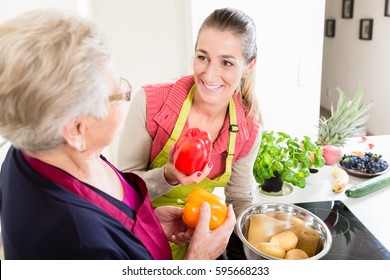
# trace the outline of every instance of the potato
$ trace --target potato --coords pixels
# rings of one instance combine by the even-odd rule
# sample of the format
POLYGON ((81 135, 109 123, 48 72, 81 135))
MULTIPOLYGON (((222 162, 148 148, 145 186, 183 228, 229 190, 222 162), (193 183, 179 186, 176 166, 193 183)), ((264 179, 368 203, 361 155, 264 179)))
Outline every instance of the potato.
POLYGON ((262 242, 257 245, 256 248, 257 249, 262 252, 269 255, 274 257, 283 259, 285 256, 285 250, 279 245, 275 243, 266 242, 262 242))
MULTIPOLYGON (((321 248, 321 235, 314 229, 305 224, 304 220, 291 213, 281 213, 278 211, 273 211, 262 214, 253 214, 244 226, 247 239, 252 246, 268 255, 278 258, 284 258, 288 251, 295 249, 299 249, 305 252, 308 257, 316 255, 321 248)), ((287 256, 289 259, 303 257, 294 251, 290 253, 293 256, 287 256)))
POLYGON ((282 232, 277 234, 272 237, 270 241, 271 243, 275 243, 280 245, 285 251, 287 251, 295 248, 298 242, 298 238, 296 234, 294 232, 290 231, 284 231, 282 232))
POLYGON ((281 212, 276 211, 272 211, 270 212, 269 212, 264 213, 268 216, 275 218, 276 216, 277 215, 281 212))
POLYGON ((298 236, 298 233, 304 230, 307 226, 297 222, 291 222, 290 227, 287 229, 293 232, 298 236))
POLYGON ((275 216, 276 220, 277 219, 285 221, 288 221, 294 224, 296 223, 304 226, 305 224, 304 220, 298 217, 293 214, 285 213, 280 213, 275 216))
POLYGON ((300 249, 295 249, 297 248, 293 249, 292 249, 286 252, 285 257, 285 259, 292 260, 297 260, 306 259, 310 257, 306 254, 306 252, 300 249))
POLYGON ((321 240, 321 236, 320 235, 316 230, 312 228, 307 227, 303 230, 298 232, 297 234, 298 238, 298 242, 296 248, 300 249, 306 252, 309 257, 316 255, 320 245, 321 240))
POLYGON ((271 217, 265 214, 255 214, 250 218, 250 222, 248 230, 248 235, 247 240, 254 246, 262 242, 269 242, 272 237, 276 234, 286 230, 290 225, 284 221, 271 217))

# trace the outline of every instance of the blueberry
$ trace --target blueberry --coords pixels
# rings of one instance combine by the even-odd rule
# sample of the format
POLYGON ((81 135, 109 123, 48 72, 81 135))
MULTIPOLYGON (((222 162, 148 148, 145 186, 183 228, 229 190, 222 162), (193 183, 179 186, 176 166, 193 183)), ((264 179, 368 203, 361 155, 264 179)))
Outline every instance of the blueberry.
POLYGON ((340 165, 346 168, 353 170, 359 171, 366 172, 370 174, 381 172, 388 168, 388 163, 384 160, 382 159, 382 155, 378 154, 374 154, 371 152, 366 152, 364 156, 363 157, 359 157, 355 155, 350 155, 344 154, 341 161, 340 160, 340 165))

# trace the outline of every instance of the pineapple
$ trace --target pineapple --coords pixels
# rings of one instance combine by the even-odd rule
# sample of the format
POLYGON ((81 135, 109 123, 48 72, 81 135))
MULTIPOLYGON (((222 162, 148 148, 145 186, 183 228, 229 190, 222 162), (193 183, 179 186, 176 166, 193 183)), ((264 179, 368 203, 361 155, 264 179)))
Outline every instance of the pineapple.
POLYGON ((372 102, 365 104, 360 104, 363 96, 363 91, 359 89, 352 100, 348 100, 348 94, 339 88, 336 89, 339 93, 339 98, 336 110, 333 109, 333 105, 331 105, 331 116, 327 119, 323 117, 319 118, 318 133, 318 137, 316 144, 321 146, 330 145, 341 147, 346 143, 346 139, 353 136, 357 132, 364 129, 360 126, 368 120, 369 116, 362 116, 373 106, 372 102))

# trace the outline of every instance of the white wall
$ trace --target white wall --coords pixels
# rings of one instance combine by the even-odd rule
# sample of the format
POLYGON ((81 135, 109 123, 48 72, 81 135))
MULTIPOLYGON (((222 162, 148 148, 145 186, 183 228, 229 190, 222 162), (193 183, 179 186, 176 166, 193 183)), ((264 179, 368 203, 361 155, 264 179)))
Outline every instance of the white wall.
POLYGON ((30 9, 45 8, 57 8, 74 11, 77 11, 85 15, 90 14, 84 9, 86 8, 88 9, 89 0, 29 0, 0 0, 0 22, 10 18, 30 9))
POLYGON ((112 47, 114 58, 123 75, 129 79, 135 89, 139 89, 142 85, 150 83, 173 81, 188 72, 188 67, 191 63, 187 58, 187 42, 185 20, 185 11, 188 1, 178 0, 166 0, 162 1, 148 0, 117 0, 108 2, 107 0, 94 0, 92 3, 93 14, 95 18, 102 26, 108 34, 112 47))
MULTIPOLYGON (((152 83, 173 81, 184 75, 189 74, 191 63, 191 56, 187 53, 189 37, 187 22, 189 10, 188 1, 178 0, 166 0, 162 1, 148 0, 117 0, 109 2, 105 0, 93 0, 92 7, 94 17, 106 31, 111 42, 114 59, 120 70, 122 75, 130 81, 135 91, 139 90, 143 85, 152 83)), ((106 150, 106 155, 111 162, 116 163, 118 139, 106 150)))
POLYGON ((372 134, 390 134, 390 110, 387 108, 390 103, 390 81, 389 77, 390 69, 390 17, 384 17, 384 0, 354 0, 354 10, 352 19, 343 19, 341 15, 342 13, 342 1, 326 0, 326 18, 332 19, 336 19, 336 28, 335 37, 332 38, 324 37, 323 65, 323 69, 321 93, 321 103, 324 107, 330 108, 331 101, 336 106, 338 98, 336 88, 340 87, 349 93, 352 98, 358 88, 362 88, 365 93, 365 101, 369 101, 373 100, 375 104, 369 112, 370 118, 366 125, 367 131, 372 134), (369 41, 359 40, 359 26, 361 18, 374 18, 373 33, 373 39, 369 41))

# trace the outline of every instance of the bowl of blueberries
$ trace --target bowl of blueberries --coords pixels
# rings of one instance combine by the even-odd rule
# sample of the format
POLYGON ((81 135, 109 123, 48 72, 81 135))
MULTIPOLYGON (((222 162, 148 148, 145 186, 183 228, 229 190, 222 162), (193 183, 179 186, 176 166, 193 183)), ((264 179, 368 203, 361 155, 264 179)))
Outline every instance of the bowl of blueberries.
POLYGON ((353 152, 350 154, 343 154, 341 161, 339 162, 339 166, 345 170, 349 174, 357 177, 366 178, 378 176, 388 171, 389 165, 387 161, 382 158, 382 155, 370 152, 353 152))

